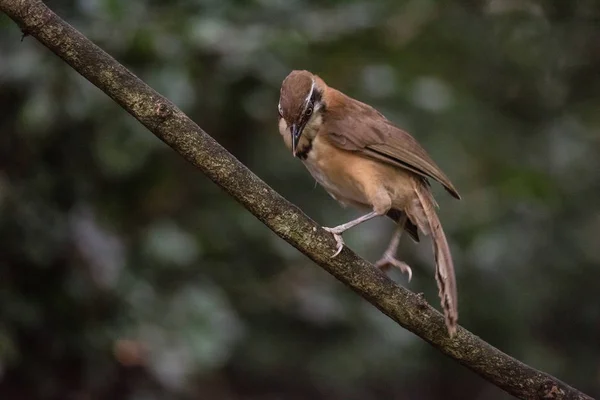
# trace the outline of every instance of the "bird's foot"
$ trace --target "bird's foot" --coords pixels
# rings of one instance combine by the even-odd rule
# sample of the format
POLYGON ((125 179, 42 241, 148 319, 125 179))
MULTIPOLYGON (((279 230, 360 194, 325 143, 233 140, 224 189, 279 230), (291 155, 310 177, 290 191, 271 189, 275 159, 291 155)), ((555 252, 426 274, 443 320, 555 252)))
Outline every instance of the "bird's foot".
POLYGON ((404 273, 408 273, 408 281, 410 282, 412 278, 412 271, 410 267, 406 263, 395 258, 393 254, 386 252, 379 261, 376 262, 375 265, 378 269, 385 270, 392 266, 400 269, 404 273))
POLYGON ((335 240, 336 240, 337 246, 336 252, 331 256, 331 258, 335 258, 342 251, 345 244, 345 243, 341 235, 341 233, 345 231, 339 227, 330 228, 326 227, 322 228, 333 235, 335 240))

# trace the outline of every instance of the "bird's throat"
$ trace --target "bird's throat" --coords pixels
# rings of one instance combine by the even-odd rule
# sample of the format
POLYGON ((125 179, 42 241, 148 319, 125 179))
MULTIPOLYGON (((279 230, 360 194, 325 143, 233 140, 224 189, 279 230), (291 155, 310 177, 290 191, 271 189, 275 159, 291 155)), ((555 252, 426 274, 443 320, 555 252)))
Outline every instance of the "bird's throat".
POLYGON ((297 157, 302 160, 306 160, 308 156, 312 149, 313 138, 309 138, 307 137, 301 136, 300 140, 296 148, 296 157, 297 157))
POLYGON ((316 112, 308 122, 305 127, 299 139, 296 149, 296 156, 302 160, 306 160, 313 147, 313 143, 322 125, 323 118, 320 112, 316 112))

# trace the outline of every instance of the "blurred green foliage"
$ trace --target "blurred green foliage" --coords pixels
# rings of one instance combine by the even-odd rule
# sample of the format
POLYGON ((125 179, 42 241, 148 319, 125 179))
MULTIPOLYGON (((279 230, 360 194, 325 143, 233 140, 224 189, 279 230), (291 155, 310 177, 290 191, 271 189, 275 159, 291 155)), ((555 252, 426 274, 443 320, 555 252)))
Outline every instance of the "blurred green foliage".
MULTIPOLYGON (((56 12, 177 105, 245 164, 316 220, 331 227, 357 214, 336 205, 284 148, 275 123, 280 82, 291 69, 310 69, 335 87, 374 106, 417 137, 459 188, 464 200, 457 203, 436 186, 442 220, 451 243, 458 274, 461 323, 497 347, 531 365, 555 375, 593 396, 600 396, 600 135, 600 4, 596 1, 489 0, 485 1, 373 0, 179 0, 173 1, 59 0, 48 3, 56 12)), ((5 16, 0 16, 0 375, 0 398, 5 399, 435 399, 505 399, 507 395, 406 332, 283 242, 99 91, 30 37, 21 42, 19 28, 5 16)), ((416 272, 409 289, 422 292, 437 306, 430 245, 405 242, 400 251, 416 272)), ((348 245, 372 261, 384 250, 393 226, 382 218, 347 233, 348 245)), ((392 272, 392 277, 405 285, 404 278, 392 272)))

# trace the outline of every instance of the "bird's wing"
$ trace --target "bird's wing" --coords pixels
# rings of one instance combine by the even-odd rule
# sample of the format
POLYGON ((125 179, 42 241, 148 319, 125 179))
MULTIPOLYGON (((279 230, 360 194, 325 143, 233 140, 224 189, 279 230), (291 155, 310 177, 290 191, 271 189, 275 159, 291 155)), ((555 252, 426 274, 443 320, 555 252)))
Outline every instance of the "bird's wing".
POLYGON ((359 152, 365 156, 385 162, 395 166, 407 169, 426 178, 431 178, 441 183, 453 197, 460 199, 460 196, 448 177, 444 174, 419 143, 408 133, 395 126, 374 108, 346 96, 346 108, 337 113, 329 108, 326 120, 321 132, 335 146, 346 150, 359 152))

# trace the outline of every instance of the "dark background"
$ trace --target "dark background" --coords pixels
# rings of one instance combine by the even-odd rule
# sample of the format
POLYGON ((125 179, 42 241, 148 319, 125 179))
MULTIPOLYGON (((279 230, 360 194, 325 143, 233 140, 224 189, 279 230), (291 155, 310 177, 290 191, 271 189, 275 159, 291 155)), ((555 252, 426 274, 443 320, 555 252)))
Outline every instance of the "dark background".
MULTIPOLYGON (((175 1, 59 0, 47 2, 56 12, 177 105, 252 170, 322 225, 333 226, 359 214, 339 207, 286 150, 277 131, 276 109, 281 80, 293 69, 310 69, 331 85, 378 108, 390 119, 415 135, 455 183, 464 199, 458 203, 435 185, 441 217, 451 245, 458 275, 460 323, 498 348, 595 396, 600 396, 600 137, 600 4, 596 1, 435 1, 181 0, 175 1)), ((5 399, 398 399, 508 399, 507 395, 392 322, 275 235, 104 95, 31 37, 21 42, 18 27, 2 14, 0 42, 0 398, 5 399)), ((390 276, 438 306, 431 247, 427 241, 418 246, 405 239, 400 250, 416 274, 410 284, 397 272, 390 276)), ((394 225, 380 218, 347 233, 348 246, 373 262, 385 248, 394 225)))

